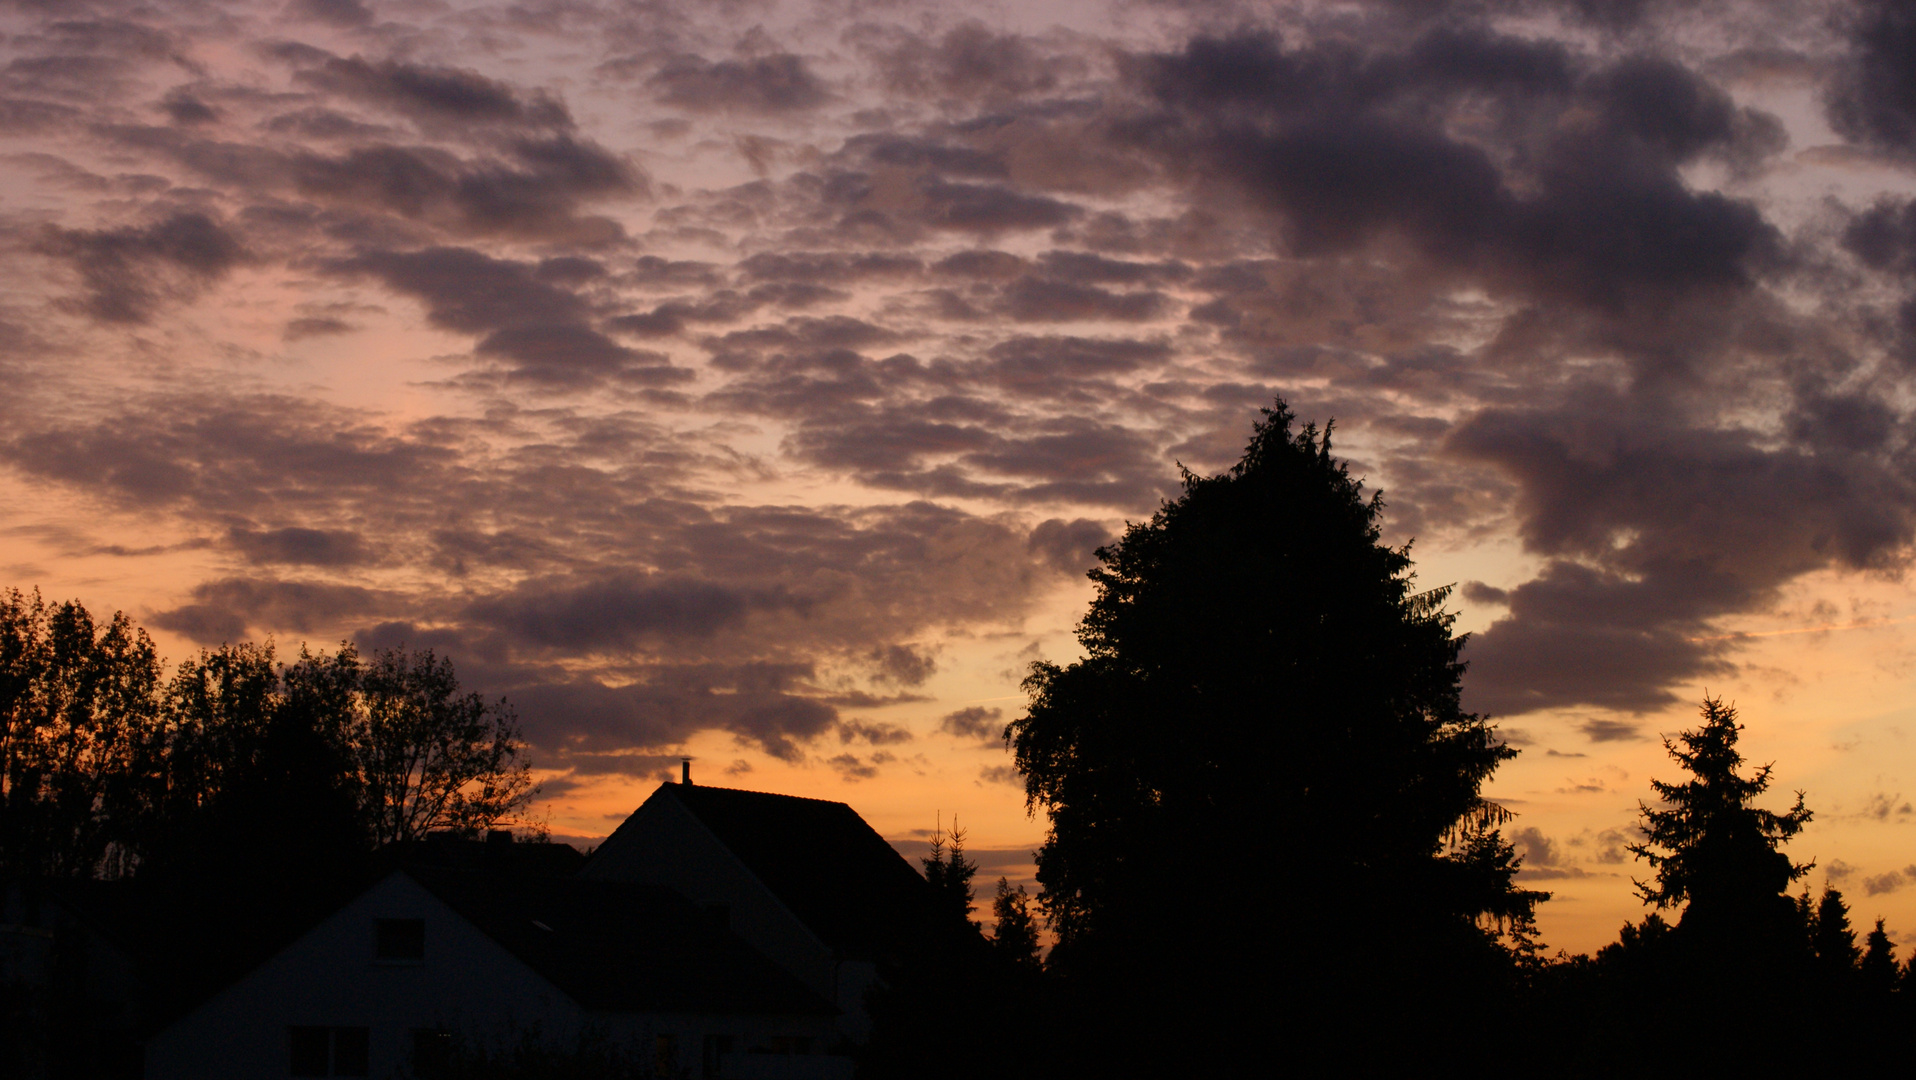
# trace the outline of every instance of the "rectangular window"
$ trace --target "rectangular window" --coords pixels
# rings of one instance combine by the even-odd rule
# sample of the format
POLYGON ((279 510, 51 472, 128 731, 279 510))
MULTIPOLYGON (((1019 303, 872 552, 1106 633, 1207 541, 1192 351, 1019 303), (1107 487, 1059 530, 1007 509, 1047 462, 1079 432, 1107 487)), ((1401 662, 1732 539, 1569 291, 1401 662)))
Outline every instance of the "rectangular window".
POLYGON ((811 1053, 811 1038, 806 1036, 780 1035, 771 1037, 768 1041, 770 1051, 775 1054, 792 1055, 805 1055, 811 1053))
POLYGON ((332 1053, 332 1076, 364 1077, 370 1074, 370 1033, 367 1027, 337 1027, 332 1029, 333 1042, 332 1053))
POLYGON ((450 1033, 442 1030, 421 1028, 412 1030, 413 1047, 412 1074, 415 1080, 444 1080, 451 1073, 452 1057, 452 1041, 450 1033))
POLYGON ((675 1073, 677 1066, 677 1049, 675 1035, 657 1035, 655 1042, 655 1052, 654 1075, 670 1076, 675 1073))
POLYGON ((730 1035, 709 1034, 704 1036, 701 1075, 704 1080, 717 1080, 723 1066, 723 1056, 732 1052, 733 1040, 730 1035))
POLYGON ((425 921, 421 919, 376 919, 375 924, 375 957, 384 961, 423 961, 425 953, 425 921))
POLYGON ((370 1030, 366 1027, 293 1026, 289 1028, 289 1072, 292 1077, 326 1077, 331 1076, 364 1077, 370 1075, 370 1030))
POLYGON ((290 1060, 290 1075, 294 1077, 324 1077, 330 1075, 330 1059, 331 1029, 323 1027, 295 1026, 289 1028, 290 1060))

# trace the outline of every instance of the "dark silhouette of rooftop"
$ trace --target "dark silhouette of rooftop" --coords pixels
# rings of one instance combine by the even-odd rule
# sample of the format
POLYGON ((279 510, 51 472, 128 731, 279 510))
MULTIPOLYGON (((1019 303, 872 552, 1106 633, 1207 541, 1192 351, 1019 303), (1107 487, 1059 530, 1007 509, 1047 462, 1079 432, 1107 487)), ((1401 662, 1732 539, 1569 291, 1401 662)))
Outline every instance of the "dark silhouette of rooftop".
MULTIPOLYGON (((778 794, 667 782, 652 797, 673 799, 704 825, 823 942, 847 956, 878 957, 922 927, 930 899, 923 877, 846 803, 778 794)), ((624 824, 602 844, 602 850, 616 849, 624 824)))

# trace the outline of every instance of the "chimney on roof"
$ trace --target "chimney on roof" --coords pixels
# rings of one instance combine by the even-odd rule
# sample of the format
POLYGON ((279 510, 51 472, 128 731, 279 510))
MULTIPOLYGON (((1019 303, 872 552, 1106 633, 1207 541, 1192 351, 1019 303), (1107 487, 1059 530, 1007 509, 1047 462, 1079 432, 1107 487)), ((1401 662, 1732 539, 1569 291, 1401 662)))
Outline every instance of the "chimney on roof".
POLYGON ((693 782, 691 778, 690 757, 684 757, 682 760, 682 783, 687 786, 691 786, 693 782))

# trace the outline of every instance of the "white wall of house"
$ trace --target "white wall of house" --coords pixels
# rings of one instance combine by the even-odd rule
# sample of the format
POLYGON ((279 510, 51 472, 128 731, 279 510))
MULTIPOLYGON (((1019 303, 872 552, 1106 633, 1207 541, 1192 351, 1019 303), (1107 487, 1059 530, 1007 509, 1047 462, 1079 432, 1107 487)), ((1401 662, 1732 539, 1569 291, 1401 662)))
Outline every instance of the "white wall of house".
POLYGON ((403 873, 393 873, 262 965, 147 1042, 145 1061, 149 1080, 258 1080, 290 1076, 289 1028, 295 1026, 370 1028, 371 1076, 409 1076, 413 1028, 434 1028, 478 1032, 535 1025, 561 1039, 577 1032, 584 1015, 575 1003, 403 873), (375 919, 424 919, 426 952, 422 961, 382 961, 375 958, 375 919))
POLYGON ((834 1031, 830 1017, 588 1012, 404 873, 396 871, 236 983, 149 1041, 145 1057, 148 1080, 270 1080, 291 1075, 290 1027, 365 1027, 370 1033, 370 1076, 387 1080, 412 1076, 413 1029, 453 1031, 472 1044, 501 1049, 516 1046, 527 1031, 560 1048, 575 1046, 582 1032, 591 1031, 675 1077, 701 1077, 706 1037, 723 1036, 742 1069, 785 1069, 793 1077, 836 1076, 847 1067, 842 1059, 771 1062, 745 1052, 794 1036, 809 1039, 814 1053, 825 1049, 834 1031), (380 960, 375 957, 375 926, 379 919, 424 919, 425 956, 419 961, 380 960))
POLYGON ((870 1038, 871 1021, 865 1005, 868 992, 881 982, 875 964, 869 961, 846 959, 837 964, 836 997, 835 1003, 841 1011, 838 1026, 839 1030, 853 1041, 862 1045, 870 1038))

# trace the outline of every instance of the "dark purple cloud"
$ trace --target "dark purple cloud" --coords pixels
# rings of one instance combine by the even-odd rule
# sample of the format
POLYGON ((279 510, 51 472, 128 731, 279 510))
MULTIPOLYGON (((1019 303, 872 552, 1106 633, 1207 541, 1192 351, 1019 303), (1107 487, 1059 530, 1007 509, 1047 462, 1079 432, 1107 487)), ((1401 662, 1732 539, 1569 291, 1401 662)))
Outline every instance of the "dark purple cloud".
POLYGON ((228 541, 248 559, 258 563, 278 563, 320 566, 353 566, 373 561, 373 553, 363 537, 352 531, 315 529, 299 527, 285 527, 271 530, 234 529, 228 535, 228 541))
POLYGON ((932 36, 922 36, 902 29, 865 24, 855 28, 847 35, 877 61, 881 80, 888 91, 918 96, 949 96, 964 99, 990 99, 1046 94, 1057 89, 1065 79, 1084 74, 1085 61, 1077 56, 1050 50, 1020 34, 997 32, 974 19, 932 36))
POLYGON ((914 740, 910 731, 896 725, 881 723, 868 723, 856 720, 847 720, 840 723, 837 728, 840 743, 862 742, 873 746, 894 745, 914 740))
POLYGON ((1840 10, 1850 50, 1827 87, 1826 110, 1832 126, 1851 141, 1899 155, 1916 152, 1916 12, 1896 0, 1867 0, 1840 10))
POLYGON ((1098 565, 1095 552, 1116 538, 1102 523, 1082 518, 1069 521, 1054 518, 1039 523, 1030 534, 1027 546, 1034 552, 1041 553, 1050 565, 1063 573, 1075 576, 1083 574, 1098 565))
POLYGON ((994 707, 969 706, 948 713, 940 719, 939 730, 961 738, 976 740, 988 745, 1002 745, 1005 724, 1002 709, 994 707))
MULTIPOLYGON (((1916 200, 1900 201, 1886 197, 1851 220, 1843 235, 1843 246, 1865 266, 1886 276, 1900 287, 1903 297, 1892 313, 1887 313, 1878 323, 1877 332, 1889 342, 1906 363, 1916 363, 1916 200)), ((1880 409, 1885 407, 1872 402, 1867 404, 1880 409)))
POLYGON ((240 263, 245 253, 240 240, 205 213, 182 212, 148 225, 95 230, 46 227, 35 241, 36 250, 72 266, 87 293, 78 306, 93 318, 113 323, 144 323, 168 300, 188 300, 240 263))
POLYGON ((535 128, 569 129, 575 126, 564 104, 540 91, 522 92, 509 84, 469 70, 386 60, 368 60, 359 56, 327 58, 298 72, 295 80, 314 89, 373 104, 420 122, 437 125, 498 125, 535 128))
POLYGON ((694 54, 669 58, 645 83, 666 103, 696 111, 733 109, 775 113, 813 109, 832 97, 822 80, 812 72, 804 58, 786 52, 742 60, 708 61, 694 54))
POLYGON ((927 176, 918 183, 918 192, 923 204, 919 214, 926 223, 936 228, 989 234, 1011 230, 1026 230, 1062 225, 1082 214, 1080 207, 1049 196, 1023 193, 1007 185, 949 182, 934 176, 927 176))
POLYGON ((629 645, 640 639, 704 638, 738 626, 753 610, 799 607, 803 602, 775 594, 758 595, 736 588, 693 580, 618 578, 599 581, 537 580, 518 587, 511 595, 485 599, 472 606, 469 615, 477 624, 495 627, 535 648, 586 652, 629 645))
POLYGON ((155 625, 207 644, 242 641, 256 632, 277 628, 302 633, 325 631, 348 619, 363 616, 382 607, 382 598, 377 592, 361 587, 317 581, 294 581, 249 577, 207 581, 193 588, 189 604, 155 614, 150 620, 155 625))
POLYGON ((802 282, 816 284, 845 284, 876 279, 892 281, 917 275, 923 268, 922 262, 912 254, 887 252, 837 252, 792 251, 756 253, 740 261, 737 268, 746 278, 761 281, 802 282))
POLYGON ((1175 113, 1140 128, 1140 140, 1169 154, 1195 155, 1240 184, 1252 199, 1278 213, 1291 248, 1301 255, 1332 255, 1389 235, 1405 238, 1433 262, 1538 300, 1572 303, 1618 314, 1691 296, 1746 289, 1779 248, 1780 236, 1750 204, 1688 187, 1677 166, 1710 154, 1748 161, 1780 147, 1776 120, 1735 107, 1724 93, 1672 61, 1632 55, 1605 66, 1574 64, 1561 46, 1436 30, 1402 50, 1366 55, 1343 43, 1288 48, 1273 34, 1194 40, 1181 51, 1141 62, 1143 80, 1175 113), (1465 93, 1509 129, 1513 145, 1495 146, 1460 139, 1441 121, 1465 93))
POLYGON ((451 330, 484 335, 476 345, 476 353, 508 362, 512 377, 551 387, 590 385, 615 380, 657 386, 685 380, 691 374, 673 366, 663 355, 625 348, 589 325, 590 304, 577 293, 550 283, 557 275, 540 272, 546 265, 496 259, 469 248, 434 248, 408 252, 371 252, 334 262, 330 269, 339 274, 373 276, 394 290, 425 302, 429 321, 451 330))
POLYGON ((855 136, 847 141, 841 152, 844 156, 863 159, 869 166, 887 166, 925 170, 942 175, 995 180, 1009 179, 1009 167, 1002 154, 960 144, 910 138, 892 134, 855 136))
POLYGON ((466 475, 454 445, 444 440, 396 435, 365 424, 364 418, 289 396, 208 394, 152 396, 130 408, 95 419, 77 422, 55 411, 41 416, 14 415, 12 430, 0 442, 0 462, 34 479, 77 487, 116 506, 143 512, 177 512, 194 521, 220 521, 301 504, 348 510, 357 502, 390 503, 396 512, 423 490, 454 491, 466 475))
POLYGON ((366 25, 374 20, 373 10, 362 0, 293 0, 286 6, 289 12, 299 17, 338 27, 354 27, 366 25))
POLYGON ((1110 322, 1144 322, 1163 316, 1171 307, 1166 296, 1151 290, 1120 292, 1061 278, 1021 277, 1005 287, 996 306, 1000 312, 1017 322, 1056 322, 1079 321, 1110 322))
MULTIPOLYGON (((437 148, 378 144, 357 147, 335 156, 300 152, 284 160, 260 160, 249 164, 283 175, 300 196, 336 205, 373 206, 406 219, 434 224, 455 233, 547 237, 595 246, 618 238, 618 227, 608 220, 580 217, 582 202, 602 197, 639 194, 645 187, 645 179, 599 146, 563 134, 518 138, 505 143, 502 156, 464 160, 437 148)), ((215 170, 224 166, 187 146, 181 153, 215 170)))
POLYGON ((734 668, 688 667, 655 669, 647 681, 613 688, 593 681, 538 682, 515 686, 506 691, 524 717, 526 735, 554 766, 568 765, 575 755, 587 756, 587 770, 591 772, 591 755, 626 751, 633 747, 670 746, 702 730, 721 730, 747 740, 769 755, 791 761, 803 760, 802 745, 837 730, 838 716, 834 707, 788 692, 810 672, 802 668, 758 665, 734 668))
POLYGON ((1552 558, 1543 575, 1504 593, 1478 590, 1478 599, 1507 603, 1510 613, 1470 643, 1472 707, 1508 714, 1546 706, 1589 704, 1643 711, 1672 703, 1671 685, 1724 670, 1728 643, 1710 629, 1712 620, 1769 603, 1786 581, 1831 564, 1856 570, 1891 565, 1916 532, 1915 506, 1892 423, 1875 403, 1823 401, 1821 410, 1799 414, 1799 440, 1777 447, 1759 432, 1691 426, 1648 403, 1586 387, 1571 404, 1520 411, 1485 410, 1450 433, 1447 448, 1456 455, 1496 464, 1517 482, 1520 527, 1527 549, 1552 558))
MULTIPOLYGON (((1587 739, 1639 738, 1630 718, 1737 663, 1725 628, 1817 570, 1896 571, 1913 533, 1907 362, 1916 356, 1916 215, 1904 192, 1841 196, 1808 225, 1779 209, 1785 128, 1760 106, 1813 86, 1853 159, 1901 169, 1911 147, 1910 18, 1900 4, 1857 3, 1833 21, 1663 3, 1365 3, 1336 9, 1158 7, 1149 28, 1023 34, 944 9, 905 21, 883 6, 767 34, 748 7, 565 4, 528 10, 297 0, 224 22, 142 7, 110 16, 23 10, 0 55, 0 131, 21 190, 6 237, 22 255, 0 341, 11 387, 0 459, 13 478, 148 518, 176 538, 74 549, 205 553, 154 623, 203 642, 276 630, 428 644, 457 654, 472 685, 515 696, 543 758, 589 774, 643 774, 701 729, 866 777, 902 730, 863 713, 926 696, 951 640, 1015 620, 1091 565, 1093 549, 1176 490, 1177 466, 1228 467, 1257 408, 1280 391, 1311 418, 1337 417, 1358 469, 1387 484, 1392 528, 1452 545, 1514 535, 1535 559, 1533 578, 1469 586, 1464 599, 1498 609, 1469 646, 1471 704, 1498 714, 1583 706, 1587 739), (363 393, 362 355, 390 357, 404 415, 324 405, 363 393), (461 338, 451 350, 388 331, 421 324, 461 338)), ((946 707, 946 733, 994 739, 1000 716, 946 707)))

